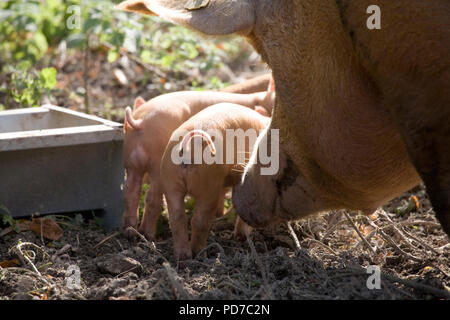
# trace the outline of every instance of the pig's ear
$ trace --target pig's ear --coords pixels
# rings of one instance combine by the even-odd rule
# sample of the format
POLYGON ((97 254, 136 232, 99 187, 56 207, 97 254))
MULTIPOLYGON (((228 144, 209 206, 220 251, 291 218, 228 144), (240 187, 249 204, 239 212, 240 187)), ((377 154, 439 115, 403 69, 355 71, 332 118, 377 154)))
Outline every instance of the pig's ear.
POLYGON ((149 15, 157 15, 150 10, 149 10, 145 4, 145 1, 133 0, 128 0, 120 3, 116 8, 125 11, 132 12, 149 15))
POLYGON ((136 98, 134 102, 133 110, 136 110, 142 105, 146 102, 143 98, 139 96, 139 97, 136 98))
POLYGON ((255 20, 255 3, 258 1, 250 0, 241 0, 237 1, 221 0, 128 0, 119 4, 117 8, 128 11, 159 16, 172 22, 180 25, 194 29, 208 35, 225 35, 234 33, 247 34, 252 30, 255 20))

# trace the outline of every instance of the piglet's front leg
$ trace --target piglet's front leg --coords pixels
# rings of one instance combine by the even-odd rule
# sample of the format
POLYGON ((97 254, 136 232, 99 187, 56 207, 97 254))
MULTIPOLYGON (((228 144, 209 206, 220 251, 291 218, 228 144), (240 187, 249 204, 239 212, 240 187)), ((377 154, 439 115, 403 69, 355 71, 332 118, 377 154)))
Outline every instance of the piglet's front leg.
POLYGON ((222 199, 222 195, 220 191, 211 193, 211 195, 205 193, 205 197, 196 198, 196 202, 193 216, 191 220, 191 244, 192 252, 194 257, 204 248, 206 247, 208 235, 212 225, 213 221, 216 219, 219 206, 223 211, 223 199, 220 205, 219 198, 222 199), (216 197, 212 196, 213 194, 218 196, 216 197))
POLYGON ((138 214, 140 195, 142 183, 142 179, 143 175, 135 171, 131 170, 127 170, 127 175, 124 188, 124 203, 125 211, 123 215, 123 231, 125 235, 129 238, 135 237, 135 233, 133 231, 127 230, 128 227, 132 227, 137 230, 138 222, 138 214))

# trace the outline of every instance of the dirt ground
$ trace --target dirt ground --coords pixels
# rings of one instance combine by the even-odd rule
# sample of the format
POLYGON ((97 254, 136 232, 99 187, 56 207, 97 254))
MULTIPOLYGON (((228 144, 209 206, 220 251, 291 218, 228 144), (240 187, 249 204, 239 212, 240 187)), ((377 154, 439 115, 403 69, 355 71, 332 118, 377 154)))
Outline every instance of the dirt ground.
POLYGON ((106 233, 92 220, 60 216, 52 217, 63 228, 63 236, 57 241, 49 241, 30 231, 18 233, 14 231, 0 237, 0 261, 18 261, 14 250, 22 242, 22 252, 29 257, 36 270, 27 262, 0 269, 0 299, 240 299, 450 299, 450 288, 449 240, 436 220, 423 187, 417 188, 393 201, 368 218, 349 212, 333 212, 291 223, 292 229, 299 242, 298 248, 286 225, 255 231, 251 236, 251 241, 235 241, 232 236, 234 216, 232 211, 216 221, 209 235, 206 255, 179 265, 174 260, 171 237, 166 217, 161 218, 164 233, 153 243, 140 238, 130 241, 117 232, 106 233), (376 264, 381 270, 381 288, 369 290, 367 286, 369 275, 366 268, 376 264), (372 248, 373 253, 363 243, 356 229, 365 237, 372 248), (80 275, 78 288, 76 274, 80 275))

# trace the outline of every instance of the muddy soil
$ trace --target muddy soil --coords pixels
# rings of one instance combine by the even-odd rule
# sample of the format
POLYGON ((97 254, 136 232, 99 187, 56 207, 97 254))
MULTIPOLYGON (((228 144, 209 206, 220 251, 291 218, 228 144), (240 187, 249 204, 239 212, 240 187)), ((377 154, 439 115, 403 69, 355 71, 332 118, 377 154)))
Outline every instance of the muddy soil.
POLYGON ((232 211, 216 221, 209 235, 207 248, 202 256, 179 264, 174 260, 171 236, 166 216, 161 217, 161 227, 163 231, 155 242, 149 242, 137 236, 135 240, 129 240, 117 232, 105 232, 96 222, 80 215, 69 217, 58 216, 52 217, 63 229, 63 236, 57 241, 49 241, 30 231, 10 232, 0 237, 0 262, 15 261, 8 267, 0 268, 0 299, 250 299, 450 299, 450 248, 449 239, 436 220, 422 185, 394 200, 371 216, 365 217, 353 212, 337 211, 291 223, 293 233, 284 225, 254 232, 249 239, 242 241, 233 240, 232 231, 235 217, 232 211), (375 278, 368 278, 374 273, 369 266, 376 266, 381 272, 380 289, 376 288, 375 278), (20 262, 15 251, 20 243, 25 256, 30 257, 30 262, 20 262), (357 231, 368 240, 366 246, 357 231))

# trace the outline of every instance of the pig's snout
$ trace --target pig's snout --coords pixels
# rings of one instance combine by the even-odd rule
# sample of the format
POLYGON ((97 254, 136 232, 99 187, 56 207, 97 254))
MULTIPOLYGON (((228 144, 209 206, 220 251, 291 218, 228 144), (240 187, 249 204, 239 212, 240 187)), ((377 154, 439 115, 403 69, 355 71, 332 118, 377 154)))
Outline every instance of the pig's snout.
MULTIPOLYGON (((273 149, 272 147, 278 148, 276 144, 272 145, 272 141, 269 130, 259 136, 251 157, 249 162, 245 170, 241 183, 237 185, 233 188, 233 194, 232 201, 238 215, 249 225, 253 227, 263 227, 275 223, 279 221, 276 216, 276 205, 277 194, 276 179, 279 174, 279 170, 272 170, 272 164, 279 163, 278 151, 273 149), (266 144, 266 150, 271 150, 272 161, 270 167, 261 165, 261 159, 260 148, 266 144)), ((277 164, 275 167, 279 169, 277 164)))
POLYGON ((264 227, 269 225, 300 218, 312 213, 326 209, 326 204, 303 176, 300 171, 285 152, 280 152, 280 170, 274 175, 264 175, 260 173, 263 168, 259 162, 255 161, 247 167, 241 183, 233 188, 233 204, 238 215, 249 225, 253 227, 264 227))
MULTIPOLYGON (((264 227, 272 223, 276 220, 273 216, 274 213, 270 204, 271 201, 273 203, 275 199, 274 195, 267 194, 267 197, 261 197, 263 192, 256 181, 254 176, 255 172, 254 167, 253 170, 248 170, 243 181, 233 188, 232 201, 238 215, 249 225, 253 227, 264 227)), ((271 187, 267 185, 265 187, 269 187, 266 191, 271 187)))

